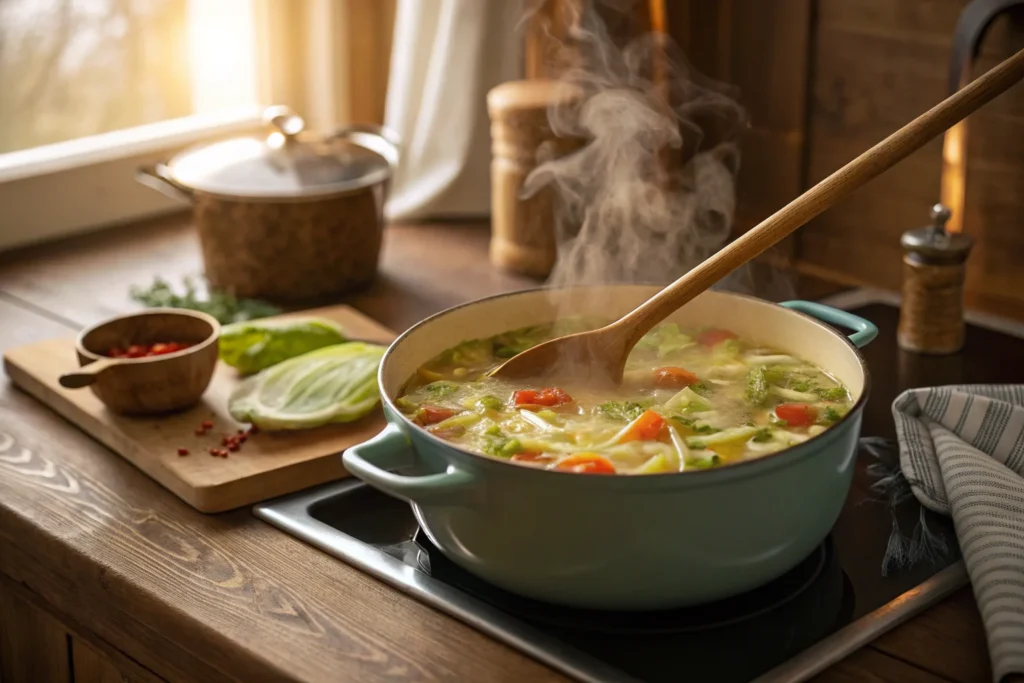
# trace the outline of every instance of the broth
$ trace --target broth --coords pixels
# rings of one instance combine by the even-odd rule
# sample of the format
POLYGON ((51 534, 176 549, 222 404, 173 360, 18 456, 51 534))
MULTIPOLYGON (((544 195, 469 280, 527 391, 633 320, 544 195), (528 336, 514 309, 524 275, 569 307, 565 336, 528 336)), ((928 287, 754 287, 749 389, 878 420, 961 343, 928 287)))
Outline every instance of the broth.
POLYGON ((728 330, 711 328, 683 330, 673 323, 659 325, 636 344, 627 362, 621 387, 604 390, 580 384, 554 385, 491 379, 485 376, 508 358, 550 338, 599 326, 595 319, 571 318, 462 343, 426 362, 408 382, 395 404, 411 419, 436 436, 468 450, 527 466, 582 473, 623 474, 651 474, 712 468, 732 462, 761 457, 788 448, 821 433, 847 413, 853 403, 847 389, 828 373, 794 356, 744 340, 728 330))

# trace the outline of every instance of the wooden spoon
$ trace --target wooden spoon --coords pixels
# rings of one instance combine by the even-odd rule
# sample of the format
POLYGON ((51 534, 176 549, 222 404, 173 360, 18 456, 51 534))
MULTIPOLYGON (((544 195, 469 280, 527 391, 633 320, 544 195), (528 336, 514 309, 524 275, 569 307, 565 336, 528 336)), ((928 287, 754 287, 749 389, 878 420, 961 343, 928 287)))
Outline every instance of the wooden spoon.
POLYGON ((1017 53, 891 135, 816 185, 786 206, 694 268, 619 320, 597 330, 559 337, 531 348, 510 359, 493 371, 490 376, 508 379, 534 378, 551 375, 586 377, 590 380, 620 382, 627 357, 636 343, 657 324, 731 272, 764 252, 810 220, 903 159, 964 118, 1024 78, 1024 49, 1017 53))

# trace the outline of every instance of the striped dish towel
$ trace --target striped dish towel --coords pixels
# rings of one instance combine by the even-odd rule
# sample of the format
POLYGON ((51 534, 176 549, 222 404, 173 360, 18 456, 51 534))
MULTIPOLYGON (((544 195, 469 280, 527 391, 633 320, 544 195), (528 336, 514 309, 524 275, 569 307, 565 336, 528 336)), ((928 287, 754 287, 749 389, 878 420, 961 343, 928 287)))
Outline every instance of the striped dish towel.
POLYGON ((893 405, 900 455, 901 470, 919 503, 935 512, 952 517, 961 550, 986 629, 994 681, 998 682, 1014 673, 1024 675, 1024 385, 968 385, 909 390, 898 396, 893 405))

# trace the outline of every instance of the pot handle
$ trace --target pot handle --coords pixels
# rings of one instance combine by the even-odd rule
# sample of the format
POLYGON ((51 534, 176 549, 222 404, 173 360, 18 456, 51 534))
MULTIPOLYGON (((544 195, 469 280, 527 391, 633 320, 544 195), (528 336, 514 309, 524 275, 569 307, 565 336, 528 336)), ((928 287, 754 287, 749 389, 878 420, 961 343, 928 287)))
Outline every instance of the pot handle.
POLYGON ((389 424, 386 428, 370 440, 347 449, 342 456, 343 465, 350 473, 383 492, 412 503, 458 505, 465 502, 471 492, 479 490, 479 483, 473 474, 449 464, 445 472, 420 476, 405 476, 388 471, 415 463, 415 454, 408 436, 397 424, 389 424))
POLYGON ((329 136, 328 140, 350 140, 354 143, 377 153, 386 159, 392 171, 396 168, 400 155, 401 143, 400 136, 394 131, 387 127, 371 124, 355 124, 336 131, 329 136))
POLYGON ((169 169, 163 162, 151 165, 139 167, 136 171, 135 177, 138 182, 154 189, 171 198, 190 203, 194 200, 191 189, 175 181, 169 169))
POLYGON ((782 302, 781 306, 809 315, 824 322, 854 330, 849 336, 850 341, 858 348, 863 348, 877 337, 878 329, 874 324, 863 318, 833 307, 818 303, 800 300, 782 302))

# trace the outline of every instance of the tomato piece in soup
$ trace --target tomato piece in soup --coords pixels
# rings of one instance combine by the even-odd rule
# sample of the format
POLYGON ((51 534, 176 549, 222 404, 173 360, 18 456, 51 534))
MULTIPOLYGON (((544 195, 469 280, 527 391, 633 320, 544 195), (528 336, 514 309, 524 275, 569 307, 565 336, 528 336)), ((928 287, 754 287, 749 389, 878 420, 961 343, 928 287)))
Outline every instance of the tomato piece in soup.
POLYGON ((805 403, 786 403, 776 406, 775 413, 778 418, 785 421, 789 426, 796 427, 803 427, 812 425, 816 421, 817 415, 816 409, 812 406, 805 403))
POLYGON ((607 459, 600 455, 595 453, 588 453, 584 452, 575 454, 568 457, 559 462, 554 468, 558 470, 579 473, 606 474, 616 474, 615 466, 607 459))
POLYGON ((712 329, 701 333, 697 337, 698 343, 707 348, 712 348, 722 342, 729 340, 739 338, 736 334, 728 330, 718 329, 712 329))
POLYGON ((683 368, 670 366, 656 369, 653 373, 653 382, 655 386, 662 388, 683 388, 690 385, 699 383, 699 378, 693 373, 683 368))
POLYGON ((544 388, 540 390, 519 390, 514 392, 512 399, 515 406, 529 406, 531 405, 549 407, 553 407, 573 402, 573 398, 560 388, 544 388))

